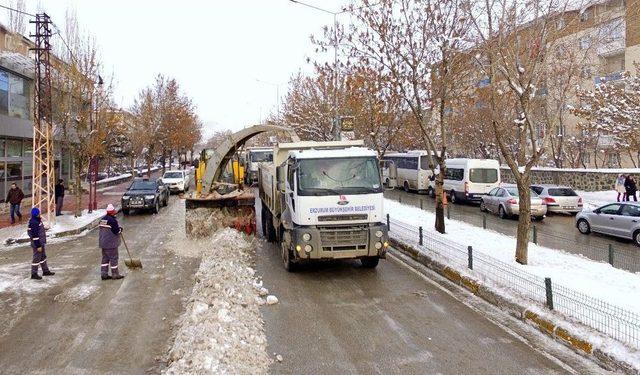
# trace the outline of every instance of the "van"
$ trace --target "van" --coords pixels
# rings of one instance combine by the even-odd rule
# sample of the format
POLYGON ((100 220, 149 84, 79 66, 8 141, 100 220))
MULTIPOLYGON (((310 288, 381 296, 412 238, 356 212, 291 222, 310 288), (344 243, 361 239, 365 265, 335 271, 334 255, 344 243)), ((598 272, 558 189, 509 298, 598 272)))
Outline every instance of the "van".
POLYGON ((444 191, 448 194, 450 202, 455 203, 463 201, 480 202, 482 196, 487 194, 494 188, 499 186, 501 181, 500 174, 500 166, 498 160, 486 159, 445 159, 446 173, 444 181, 444 191))

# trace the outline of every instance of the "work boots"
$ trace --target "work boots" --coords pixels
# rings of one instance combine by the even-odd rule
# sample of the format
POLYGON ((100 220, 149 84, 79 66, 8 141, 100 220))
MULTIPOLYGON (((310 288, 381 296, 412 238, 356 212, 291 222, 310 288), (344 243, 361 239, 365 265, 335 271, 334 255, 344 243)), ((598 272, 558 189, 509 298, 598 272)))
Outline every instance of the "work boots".
POLYGON ((31 279, 38 280, 42 280, 42 277, 40 276, 36 273, 37 274, 31 274, 31 279))
POLYGON ((124 278, 124 275, 116 274, 111 277, 111 278, 115 280, 116 280, 124 278))
POLYGON ((108 275, 101 275, 101 279, 104 280, 108 280, 112 279, 112 277, 108 275))
POLYGON ((49 271, 51 270, 47 270, 43 272, 43 276, 51 276, 55 275, 55 272, 49 271))

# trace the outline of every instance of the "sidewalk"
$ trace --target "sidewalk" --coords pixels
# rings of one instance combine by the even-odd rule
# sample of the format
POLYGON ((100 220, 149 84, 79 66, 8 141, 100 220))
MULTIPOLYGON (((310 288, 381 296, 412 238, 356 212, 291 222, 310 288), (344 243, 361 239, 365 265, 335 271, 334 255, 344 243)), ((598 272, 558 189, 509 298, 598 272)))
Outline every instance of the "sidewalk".
MULTIPOLYGON (((68 193, 65 195, 62 213, 64 215, 56 217, 56 222, 55 226, 47 231, 47 235, 53 238, 62 235, 70 235, 79 233, 88 227, 92 227, 93 223, 106 214, 105 208, 108 204, 112 204, 117 207, 120 206, 120 201, 121 197, 132 181, 130 179, 119 184, 102 188, 98 187, 96 198, 97 198, 97 209, 89 215, 87 210, 88 206, 88 194, 84 194, 82 198, 82 216, 78 218, 73 217, 76 207, 76 203, 75 196, 68 193)), ((31 207, 25 206, 21 206, 21 212, 23 215, 22 222, 17 222, 13 225, 10 224, 10 218, 8 214, 4 215, 0 218, 0 246, 23 242, 27 237, 27 225, 29 220, 31 207)), ((158 178, 159 172, 153 172, 151 178, 158 178)))

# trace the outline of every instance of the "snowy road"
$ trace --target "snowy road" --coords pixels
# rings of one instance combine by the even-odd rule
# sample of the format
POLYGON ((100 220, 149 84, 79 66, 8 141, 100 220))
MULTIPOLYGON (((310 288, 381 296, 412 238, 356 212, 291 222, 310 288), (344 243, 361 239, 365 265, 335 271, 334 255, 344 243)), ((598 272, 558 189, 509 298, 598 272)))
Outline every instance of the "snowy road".
POLYGON ((470 374, 541 374, 570 373, 572 368, 577 373, 598 373, 588 365, 583 366, 578 358, 578 365, 562 365, 537 351, 486 318, 476 310, 456 299, 452 294, 393 260, 383 260, 376 270, 361 269, 358 262, 335 262, 310 265, 295 273, 286 273, 281 264, 279 253, 275 246, 263 241, 257 251, 257 270, 263 277, 264 284, 280 301, 277 305, 261 307, 265 322, 269 354, 283 356, 283 362, 272 364, 271 374, 316 374, 325 373, 356 374, 470 374))
POLYGON ((175 228, 183 228, 183 205, 172 195, 169 207, 162 209, 159 215, 143 214, 120 218, 129 247, 140 254, 145 268, 141 271, 128 271, 124 265, 125 249, 120 249, 120 266, 128 276, 120 281, 101 281, 99 271, 100 255, 97 245, 97 231, 93 231, 86 236, 48 246, 49 266, 58 274, 39 283, 28 279, 31 248, 23 247, 0 252, 0 372, 5 374, 46 373, 56 374, 69 373, 97 374, 108 373, 129 374, 158 373, 162 365, 158 360, 166 353, 172 333, 171 328, 183 308, 182 298, 190 293, 193 283, 193 276, 199 263, 197 258, 177 255, 167 250, 167 242, 175 228))

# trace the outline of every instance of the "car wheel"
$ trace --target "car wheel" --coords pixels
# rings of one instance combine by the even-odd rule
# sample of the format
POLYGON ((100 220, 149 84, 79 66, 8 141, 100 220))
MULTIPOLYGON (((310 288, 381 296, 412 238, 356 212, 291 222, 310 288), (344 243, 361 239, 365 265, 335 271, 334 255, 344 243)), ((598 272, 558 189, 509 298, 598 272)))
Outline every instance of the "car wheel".
POLYGON ((160 203, 159 198, 157 201, 156 199, 155 205, 153 211, 156 215, 157 214, 160 212, 160 203))
POLYGON ((457 204, 458 202, 458 200, 456 196, 455 191, 452 190, 450 193, 450 200, 452 204, 457 204))
POLYGON ((508 217, 504 208, 502 207, 504 206, 499 206, 499 217, 502 219, 507 219, 508 217))
POLYGON ((126 216, 128 216, 130 214, 130 210, 128 209, 122 209, 123 214, 126 216))
POLYGON ((404 190, 405 192, 409 192, 410 190, 409 184, 406 180, 403 185, 404 190))
POLYGON ((372 269, 377 267, 380 258, 376 256, 372 257, 365 257, 360 259, 363 268, 368 268, 372 269))
POLYGON ((591 231, 589 223, 584 219, 580 219, 577 224, 578 229, 580 233, 585 234, 585 235, 590 233, 591 231))
POLYGON ((480 211, 483 212, 487 212, 486 206, 484 200, 481 200, 480 207, 480 211))
POLYGON ((634 234, 633 239, 634 237, 634 243, 635 241, 636 245, 640 246, 640 230, 637 230, 634 234))
POLYGON ((545 217, 543 216, 538 216, 533 218, 537 221, 543 221, 545 217))
POLYGON ((429 195, 430 197, 435 199, 436 196, 435 189, 430 187, 429 190, 429 195))

